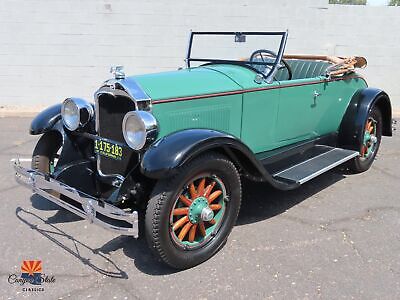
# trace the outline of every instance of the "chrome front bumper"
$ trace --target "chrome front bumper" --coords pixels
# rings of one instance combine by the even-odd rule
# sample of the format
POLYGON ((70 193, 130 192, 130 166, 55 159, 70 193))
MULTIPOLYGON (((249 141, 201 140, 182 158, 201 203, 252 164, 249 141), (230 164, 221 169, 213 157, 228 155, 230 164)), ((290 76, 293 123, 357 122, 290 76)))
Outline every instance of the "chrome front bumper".
POLYGON ((30 189, 34 192, 79 216, 86 219, 90 222, 98 225, 112 231, 117 232, 123 235, 128 235, 138 237, 138 215, 137 211, 129 212, 121 209, 109 204, 102 202, 91 196, 77 190, 76 189, 34 170, 22 167, 18 159, 14 162, 15 178, 18 183, 30 189), (57 193, 63 195, 72 200, 73 204, 64 201, 53 195, 57 193), (113 221, 126 224, 126 227, 113 224, 113 221), (109 219, 106 221, 103 219, 109 219))

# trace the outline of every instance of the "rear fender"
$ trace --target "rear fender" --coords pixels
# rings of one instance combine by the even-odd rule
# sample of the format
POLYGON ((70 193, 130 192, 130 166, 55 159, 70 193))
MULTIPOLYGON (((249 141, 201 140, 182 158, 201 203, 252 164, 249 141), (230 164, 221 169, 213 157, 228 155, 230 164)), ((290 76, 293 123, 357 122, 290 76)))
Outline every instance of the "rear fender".
POLYGON ((374 88, 366 88, 357 91, 353 96, 342 120, 339 130, 338 143, 340 147, 353 150, 358 151, 363 141, 364 129, 368 116, 370 110, 375 106, 379 108, 382 114, 382 119, 383 123, 382 132, 383 136, 392 136, 392 111, 389 96, 384 91, 374 88))

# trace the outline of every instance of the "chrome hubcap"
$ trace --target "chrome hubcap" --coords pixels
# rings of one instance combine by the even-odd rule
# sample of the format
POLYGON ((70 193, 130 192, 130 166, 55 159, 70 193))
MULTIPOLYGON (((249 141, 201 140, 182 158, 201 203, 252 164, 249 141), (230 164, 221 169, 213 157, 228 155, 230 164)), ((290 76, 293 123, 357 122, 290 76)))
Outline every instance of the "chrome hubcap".
POLYGON ((201 214, 200 216, 202 220, 207 222, 212 220, 214 218, 214 214, 212 210, 211 210, 209 206, 202 208, 201 214))

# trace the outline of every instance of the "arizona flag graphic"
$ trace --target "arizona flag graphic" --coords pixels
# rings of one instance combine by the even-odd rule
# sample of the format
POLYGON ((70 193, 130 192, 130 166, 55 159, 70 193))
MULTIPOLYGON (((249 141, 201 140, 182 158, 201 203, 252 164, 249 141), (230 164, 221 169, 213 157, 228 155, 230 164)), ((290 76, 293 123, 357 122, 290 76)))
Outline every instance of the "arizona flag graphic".
POLYGON ((41 260, 24 260, 21 266, 21 270, 22 274, 21 273, 21 278, 28 279, 31 284, 40 285, 41 283, 42 264, 41 260))

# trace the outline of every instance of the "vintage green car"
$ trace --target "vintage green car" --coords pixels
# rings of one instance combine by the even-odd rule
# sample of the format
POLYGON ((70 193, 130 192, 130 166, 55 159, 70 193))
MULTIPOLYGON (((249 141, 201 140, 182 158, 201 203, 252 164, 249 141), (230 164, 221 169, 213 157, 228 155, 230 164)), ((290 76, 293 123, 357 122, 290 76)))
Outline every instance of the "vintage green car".
POLYGON ((145 236, 150 248, 166 263, 175 268, 188 268, 207 260, 222 247, 236 221, 241 203, 241 178, 267 183, 280 190, 290 190, 343 163, 353 172, 364 172, 370 167, 378 151, 382 136, 392 136, 391 104, 388 95, 382 90, 368 87, 364 78, 355 72, 355 68, 365 66, 367 61, 360 57, 347 58, 303 55, 284 55, 288 32, 191 32, 186 60, 187 67, 176 71, 126 77, 121 67, 113 68, 114 78, 108 80, 96 91, 93 104, 80 98, 70 98, 41 112, 32 122, 30 130, 31 135, 42 135, 33 152, 31 169, 25 168, 17 161, 14 166, 17 181, 62 207, 94 223, 124 235, 145 236))

